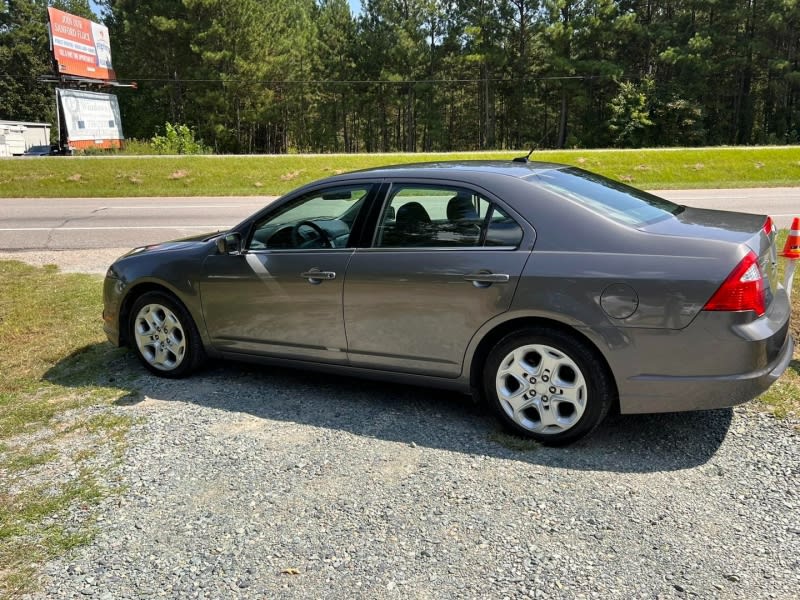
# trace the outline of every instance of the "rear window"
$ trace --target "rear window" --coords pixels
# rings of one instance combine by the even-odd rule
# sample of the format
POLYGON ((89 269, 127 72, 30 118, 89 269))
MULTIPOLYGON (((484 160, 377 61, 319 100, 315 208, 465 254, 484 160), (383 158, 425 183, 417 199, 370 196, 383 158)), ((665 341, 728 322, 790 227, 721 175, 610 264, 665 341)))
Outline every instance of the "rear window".
POLYGON ((638 227, 658 221, 681 212, 683 207, 659 197, 590 172, 577 168, 570 167, 564 169, 544 171, 531 178, 538 182, 544 189, 563 197, 580 203, 592 210, 623 224, 638 227))

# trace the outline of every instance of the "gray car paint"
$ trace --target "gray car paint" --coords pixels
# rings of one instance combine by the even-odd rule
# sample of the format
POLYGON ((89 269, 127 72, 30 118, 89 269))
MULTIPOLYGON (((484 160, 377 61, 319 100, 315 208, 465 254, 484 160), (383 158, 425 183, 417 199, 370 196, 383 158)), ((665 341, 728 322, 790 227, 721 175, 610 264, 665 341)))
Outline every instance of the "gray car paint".
MULTIPOLYGON (((313 286, 299 277, 300 268, 329 268, 318 262, 292 258, 267 281, 258 276, 255 260, 282 263, 278 251, 219 256, 213 239, 165 244, 124 257, 112 266, 104 289, 106 330, 113 343, 125 342, 118 327, 140 286, 160 285, 175 294, 192 313, 209 354, 297 366, 312 364, 366 376, 468 390, 476 388, 482 358, 500 333, 542 320, 574 331, 596 350, 599 369, 607 365, 616 380, 622 412, 651 412, 721 407, 748 400, 768 386, 788 365, 794 344, 787 330, 790 311, 787 295, 770 271, 774 249, 760 229, 765 216, 692 209, 637 230, 536 186, 536 173, 561 166, 541 163, 469 162, 389 167, 339 176, 300 188, 231 230, 247 237, 251 222, 316 187, 347 182, 453 182, 479 189, 507 207, 527 233, 518 251, 382 251, 378 249, 335 249, 337 279, 313 286), (750 248, 757 252, 770 282, 770 300, 766 315, 701 311, 705 303, 750 248), (509 273, 513 281, 478 290, 457 277, 471 268, 509 273), (618 317, 621 305, 635 302, 637 307, 630 316, 618 317), (276 304, 268 283, 281 285, 281 301, 276 304), (632 294, 605 295, 611 289, 632 290, 632 294), (449 266, 446 255, 459 256, 459 262, 449 266), (298 317, 296 306, 308 309, 298 317)), ((289 251, 299 256, 311 251, 289 251)))
POLYGON ((507 311, 511 304, 521 271, 530 254, 529 250, 499 250, 484 248, 469 251, 450 249, 396 251, 381 248, 357 250, 348 269, 344 301, 344 311, 351 365, 355 366, 457 378, 462 372, 464 350, 477 329, 490 319, 507 311), (486 287, 478 287, 465 280, 464 275, 481 272, 510 275, 508 282, 490 284, 486 287))
POLYGON ((262 354, 339 363, 347 363, 347 343, 342 315, 342 298, 345 272, 353 252, 350 248, 306 251, 255 251, 240 255, 210 255, 205 259, 200 280, 203 309, 211 342, 220 351, 262 354), (335 279, 316 282, 298 276, 314 269, 335 273, 335 279))

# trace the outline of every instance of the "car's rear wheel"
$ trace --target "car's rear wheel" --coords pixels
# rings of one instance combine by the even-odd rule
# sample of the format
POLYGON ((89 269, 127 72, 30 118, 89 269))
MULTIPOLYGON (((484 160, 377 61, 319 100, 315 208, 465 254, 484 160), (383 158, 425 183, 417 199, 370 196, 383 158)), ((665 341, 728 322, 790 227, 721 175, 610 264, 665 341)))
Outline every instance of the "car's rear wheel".
POLYGON ((490 352, 484 368, 483 383, 486 396, 501 422, 511 431, 549 445, 564 445, 583 437, 595 429, 606 415, 614 399, 615 387, 605 368, 585 344, 562 330, 546 327, 536 327, 509 335, 499 341, 490 352))
POLYGON ((186 309, 169 295, 159 292, 148 292, 139 297, 134 303, 130 312, 129 335, 133 348, 143 365, 154 374, 165 377, 178 378, 187 375, 198 367, 204 356, 201 341, 193 320, 186 309))

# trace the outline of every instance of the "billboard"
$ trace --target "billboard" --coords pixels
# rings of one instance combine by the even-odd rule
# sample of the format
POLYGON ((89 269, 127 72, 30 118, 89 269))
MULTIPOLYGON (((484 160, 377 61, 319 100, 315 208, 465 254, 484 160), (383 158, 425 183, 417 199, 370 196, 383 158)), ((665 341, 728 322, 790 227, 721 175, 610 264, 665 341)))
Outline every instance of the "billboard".
POLYGON ((114 80, 116 75, 112 67, 110 41, 107 27, 86 19, 49 7, 48 7, 51 48, 58 66, 59 73, 95 79, 114 80))
POLYGON ((68 147, 74 149, 97 148, 120 148, 124 138, 122 132, 120 113, 116 95, 78 90, 57 89, 61 112, 63 127, 66 131, 68 147))

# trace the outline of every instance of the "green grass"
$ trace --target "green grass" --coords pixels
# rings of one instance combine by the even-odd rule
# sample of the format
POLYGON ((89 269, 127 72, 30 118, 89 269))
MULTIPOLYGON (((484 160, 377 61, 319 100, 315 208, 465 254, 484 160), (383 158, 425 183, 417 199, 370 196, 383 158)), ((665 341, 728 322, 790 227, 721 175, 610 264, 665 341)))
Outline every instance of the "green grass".
MULTIPOLYGON (((61 197, 278 195, 313 180, 348 171, 391 164, 438 160, 483 159, 509 159, 527 152, 467 152, 443 154, 365 154, 335 155, 223 156, 169 156, 49 157, 37 159, 12 159, 0 161, 0 197, 61 197)), ((576 165, 646 189, 740 187, 796 185, 800 182, 800 147, 727 147, 692 149, 591 150, 548 151, 534 152, 532 159, 576 165)))
MULTIPOLYGON (((768 390, 758 398, 758 402, 779 418, 791 417, 800 420, 800 273, 796 269, 791 297, 792 307, 791 329, 796 345, 793 359, 784 375, 768 390)), ((788 232, 784 230, 779 233, 777 244, 779 249, 783 249, 788 232)), ((784 277, 784 270, 787 263, 785 259, 779 258, 779 275, 782 282, 784 277)), ((800 270, 800 264, 795 268, 800 270)))
POLYGON ((39 452, 26 448, 12 452, 3 451, 6 455, 4 459, 0 464, 0 468, 13 472, 25 471, 32 468, 51 462, 58 457, 58 452, 52 449, 39 452))
POLYGON ((59 524, 69 508, 89 508, 106 494, 114 492, 101 485, 98 470, 91 465, 91 459, 103 450, 118 458, 132 420, 126 415, 100 412, 87 415, 84 408, 111 403, 131 391, 103 385, 109 362, 121 354, 103 341, 100 317, 101 279, 92 276, 59 274, 54 267, 34 268, 15 262, 0 262, 0 390, 0 521, 0 598, 16 597, 34 589, 36 565, 61 554, 92 537, 91 517, 81 525, 71 524, 69 529, 59 524))
POLYGON ((534 440, 501 431, 492 431, 488 436, 489 440, 515 452, 532 452, 541 449, 541 445, 534 440))

